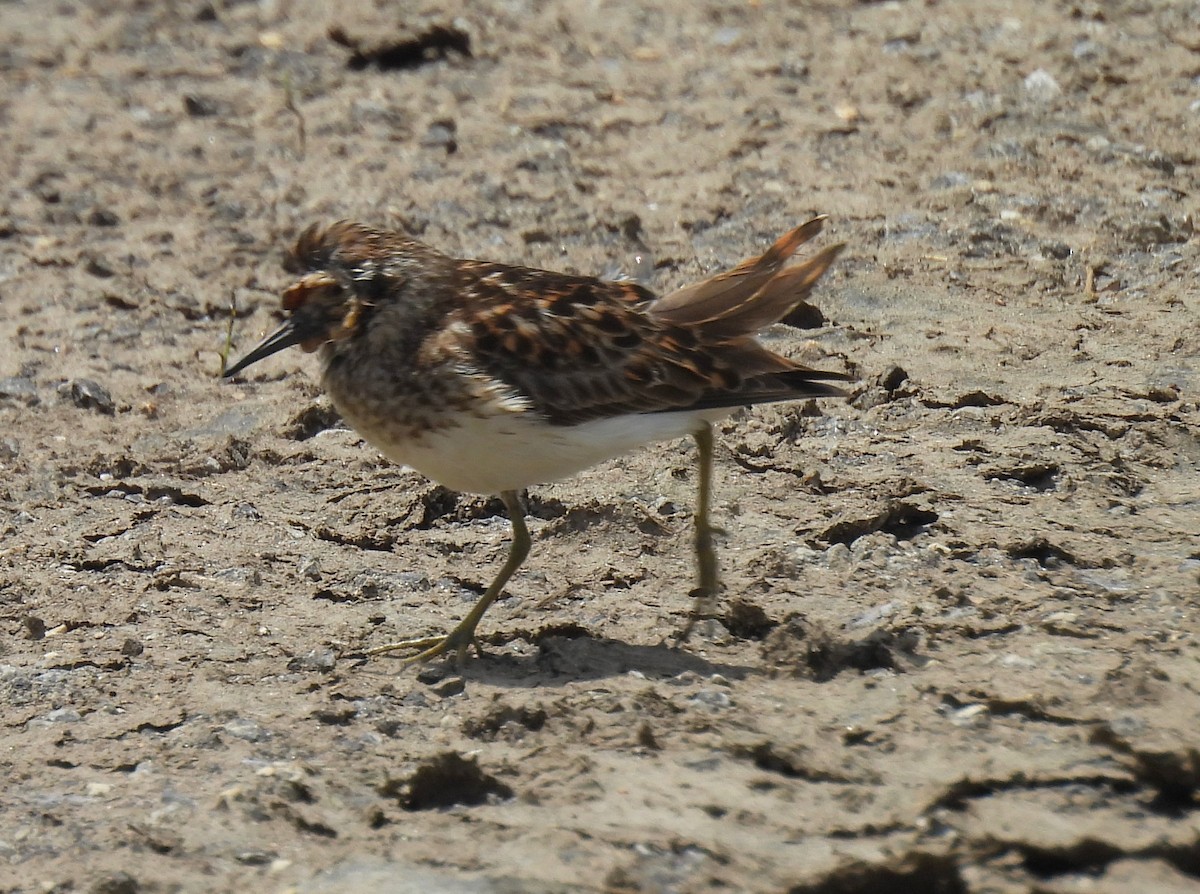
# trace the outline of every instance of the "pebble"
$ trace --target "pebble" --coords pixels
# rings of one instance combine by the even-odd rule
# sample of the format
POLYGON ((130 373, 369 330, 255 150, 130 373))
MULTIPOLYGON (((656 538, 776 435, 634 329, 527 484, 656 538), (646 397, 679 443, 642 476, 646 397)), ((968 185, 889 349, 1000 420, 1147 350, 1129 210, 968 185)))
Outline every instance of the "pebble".
POLYGON ((296 656, 288 662, 287 669, 291 671, 305 671, 328 672, 333 670, 336 664, 336 654, 330 649, 314 649, 301 656, 296 656))
POLYGON ((244 718, 234 718, 224 725, 223 729, 228 734, 236 738, 251 742, 265 741, 271 737, 270 733, 255 721, 244 718))
POLYGON ((431 123, 420 141, 421 146, 427 148, 439 148, 444 150, 448 155, 456 152, 458 148, 457 135, 457 126, 455 121, 451 119, 441 119, 431 123))
POLYGON ((106 415, 111 415, 115 413, 115 403, 109 391, 93 380, 87 379, 74 379, 60 385, 57 390, 60 397, 82 409, 91 409, 106 415))
POLYGON ((261 514, 254 505, 248 502, 240 502, 234 506, 231 513, 235 519, 250 521, 257 521, 262 519, 261 514))
POLYGON ((123 642, 120 649, 120 653, 126 657, 136 657, 141 655, 144 651, 144 647, 141 642, 131 637, 127 637, 123 642))
POLYGON ((452 676, 430 686, 430 690, 439 696, 444 698, 448 698, 461 694, 465 691, 465 679, 460 676, 452 676))
POLYGON ((1036 102, 1050 102, 1062 94, 1062 88, 1054 77, 1044 69, 1039 68, 1029 74, 1024 80, 1024 88, 1029 97, 1036 102))
POLYGON ((709 689, 702 689, 693 695, 690 700, 697 703, 702 704, 711 708, 722 709, 730 707, 732 703, 732 700, 728 693, 719 690, 709 689))
POLYGON ((957 725, 968 726, 978 726, 987 724, 990 712, 985 704, 971 704, 955 711, 951 716, 952 721, 957 725))

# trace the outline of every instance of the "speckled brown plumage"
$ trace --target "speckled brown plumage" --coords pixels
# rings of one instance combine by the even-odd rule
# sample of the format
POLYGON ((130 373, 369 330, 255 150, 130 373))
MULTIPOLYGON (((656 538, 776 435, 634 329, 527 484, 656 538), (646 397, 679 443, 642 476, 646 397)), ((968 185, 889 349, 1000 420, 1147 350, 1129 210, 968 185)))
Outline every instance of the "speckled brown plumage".
POLYGON ((648 442, 692 434, 701 446, 702 475, 697 537, 701 597, 712 598, 718 587, 707 514, 708 467, 711 462, 711 422, 738 406, 842 393, 828 382, 847 379, 843 373, 810 369, 765 348, 755 336, 802 302, 842 248, 834 245, 791 267, 783 267, 799 246, 820 232, 824 218, 816 218, 782 236, 764 253, 723 274, 659 297, 637 284, 450 257, 404 235, 348 221, 307 229, 298 239, 286 267, 300 277, 284 292, 285 324, 225 374, 229 376, 291 344, 321 353, 323 385, 347 421, 386 455, 454 489, 502 494, 514 517, 514 545, 507 564, 470 616, 447 637, 409 641, 399 645, 424 647, 419 659, 467 647, 480 617, 523 558, 524 527, 517 492, 528 486, 558 479, 648 442))

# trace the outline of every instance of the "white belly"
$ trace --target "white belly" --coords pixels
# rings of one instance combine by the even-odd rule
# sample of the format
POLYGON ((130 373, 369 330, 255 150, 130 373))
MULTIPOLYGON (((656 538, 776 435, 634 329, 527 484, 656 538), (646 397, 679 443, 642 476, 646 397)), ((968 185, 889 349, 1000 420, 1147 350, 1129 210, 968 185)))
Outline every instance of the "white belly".
POLYGON ((484 417, 462 416, 461 424, 425 434, 420 438, 400 441, 351 422, 364 437, 392 461, 408 466, 452 490, 483 494, 495 494, 558 480, 649 443, 687 436, 700 428, 705 422, 725 417, 730 410, 716 410, 621 416, 569 426, 553 426, 533 416, 515 413, 484 417))

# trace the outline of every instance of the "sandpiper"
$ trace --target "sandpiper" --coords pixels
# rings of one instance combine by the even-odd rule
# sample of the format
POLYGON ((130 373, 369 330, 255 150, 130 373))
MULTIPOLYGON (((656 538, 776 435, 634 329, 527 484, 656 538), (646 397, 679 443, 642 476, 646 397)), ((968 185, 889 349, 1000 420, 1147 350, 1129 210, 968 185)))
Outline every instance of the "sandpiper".
POLYGON ((286 266, 300 277, 282 294, 287 321, 224 374, 228 378, 290 345, 320 353, 323 386, 343 418, 382 454, 456 491, 500 495, 510 515, 513 532, 507 560, 468 615, 449 634, 404 640, 370 650, 370 654, 409 649, 420 662, 452 651, 461 663, 481 619, 527 556, 531 545, 520 496, 524 488, 561 479, 651 442, 693 436, 699 449, 699 488, 694 520, 698 583, 696 607, 682 635, 710 609, 720 587, 710 514, 714 422, 745 405, 843 394, 832 382, 850 379, 845 373, 808 368, 766 348, 755 336, 801 304, 843 247, 831 245, 792 267, 783 266, 798 248, 821 230, 825 217, 817 217, 786 233, 763 253, 728 271, 660 297, 636 284, 448 256, 403 234, 349 221, 310 227, 299 237, 286 266))

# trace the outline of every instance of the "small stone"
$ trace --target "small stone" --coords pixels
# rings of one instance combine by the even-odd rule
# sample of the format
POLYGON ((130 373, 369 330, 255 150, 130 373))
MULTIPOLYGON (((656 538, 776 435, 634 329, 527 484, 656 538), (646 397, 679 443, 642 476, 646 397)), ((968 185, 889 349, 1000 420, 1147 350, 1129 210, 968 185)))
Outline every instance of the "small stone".
POLYGON ((430 124, 420 142, 421 146, 427 148, 439 148, 444 150, 447 155, 456 153, 458 146, 456 137, 457 131, 457 126, 455 121, 451 119, 439 119, 430 124))
POLYGON ((889 392, 893 392, 909 378, 908 373, 901 367, 897 365, 892 365, 880 376, 880 385, 889 392))
POLYGON ((843 122, 848 124, 857 122, 861 117, 861 112, 856 106, 847 103, 845 104, 840 104, 834 108, 834 115, 843 122))
POLYGON ((1032 100, 1043 103, 1052 101, 1062 94, 1062 89, 1055 78, 1048 72, 1039 68, 1028 75, 1024 80, 1024 89, 1032 100))
POLYGON ((115 403, 109 391, 95 381, 88 379, 75 379, 61 385, 58 389, 59 395, 81 409, 91 409, 106 415, 111 415, 115 413, 115 403))
POLYGON ((850 558, 850 549, 845 543, 839 542, 829 547, 824 554, 825 563, 828 567, 835 568, 842 568, 849 564, 850 558))
POLYGON ((1041 252, 1046 256, 1058 260, 1065 260, 1072 255, 1072 248, 1067 243, 1058 241, 1048 241, 1041 244, 1041 252))
POLYGON ((254 505, 248 502, 240 502, 234 506, 232 513, 233 517, 240 520, 251 521, 257 521, 262 519, 261 514, 254 505))
POLYGON ((436 694, 444 698, 452 697, 460 694, 465 691, 465 681, 463 677, 459 676, 451 676, 430 688, 436 694))
POLYGON ((275 855, 269 852, 261 851, 245 851, 235 855, 234 859, 241 864, 251 866, 262 866, 270 864, 276 859, 275 855))
POLYGON ((130 657, 136 657, 141 655, 144 650, 143 644, 139 641, 131 637, 127 637, 123 642, 120 649, 121 656, 130 657))
POLYGON ((211 98, 195 94, 185 94, 183 98, 183 106, 186 113, 191 117, 210 117, 218 115, 220 110, 219 104, 211 98))
POLYGON ((689 670, 685 670, 666 681, 669 685, 682 686, 690 685, 697 682, 701 679, 695 671, 689 670))
POLYGON ((432 586, 429 576, 422 572, 412 571, 405 571, 397 573, 396 578, 397 582, 408 589, 416 591, 428 591, 432 586))
POLYGON ((90 213, 87 219, 88 223, 93 226, 106 227, 114 227, 120 224, 120 219, 118 215, 110 209, 104 208, 97 208, 90 213))
POLYGON ((433 685, 438 683, 445 679, 447 675, 447 671, 442 667, 438 665, 425 665, 418 668, 416 675, 417 682, 427 685, 433 685))
POLYGON ((259 724, 252 720, 244 718, 235 718, 226 723, 223 728, 225 732, 234 737, 249 742, 258 742, 268 740, 272 734, 259 724))
POLYGON ((989 721, 990 713, 988 707, 983 704, 978 703, 965 706, 953 712, 951 718, 955 725, 973 727, 986 725, 989 721))
POLYGON ((728 693, 719 690, 707 689, 702 689, 692 696, 690 700, 696 703, 701 704, 714 709, 723 709, 731 706, 732 700, 728 693))
POLYGON ((332 671, 336 664, 336 655, 332 650, 324 649, 315 649, 303 655, 295 657, 288 662, 287 667, 289 671, 305 671, 326 673, 332 671))

